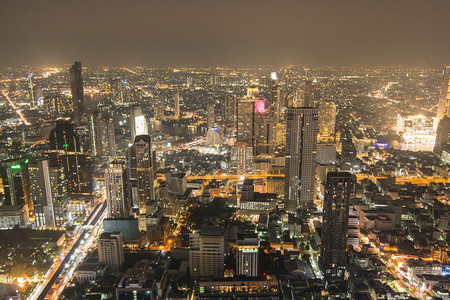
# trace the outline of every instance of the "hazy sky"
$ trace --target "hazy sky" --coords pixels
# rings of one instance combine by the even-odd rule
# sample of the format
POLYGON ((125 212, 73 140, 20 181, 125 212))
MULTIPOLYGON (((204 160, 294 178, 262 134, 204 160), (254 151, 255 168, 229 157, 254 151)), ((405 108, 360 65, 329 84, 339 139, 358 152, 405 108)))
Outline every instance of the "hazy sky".
POLYGON ((285 64, 346 65, 350 64, 379 65, 415 65, 438 66, 450 62, 450 0, 310 0, 306 1, 298 0, 162 0, 158 1, 106 0, 0 0, 0 65, 16 65, 65 64, 79 59, 86 65, 141 65, 145 66, 176 65, 242 65, 285 64))

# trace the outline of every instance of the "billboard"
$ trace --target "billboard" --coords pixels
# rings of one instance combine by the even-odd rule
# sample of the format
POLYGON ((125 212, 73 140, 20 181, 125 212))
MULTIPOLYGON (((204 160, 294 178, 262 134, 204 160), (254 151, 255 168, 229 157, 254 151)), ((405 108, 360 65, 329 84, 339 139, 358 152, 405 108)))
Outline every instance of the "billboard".
POLYGON ((135 117, 135 129, 136 135, 147 134, 148 134, 147 129, 145 117, 144 115, 140 115, 135 117))
POLYGON ((265 99, 260 99, 262 100, 257 100, 255 103, 255 112, 259 113, 263 113, 266 112, 265 101, 265 99))

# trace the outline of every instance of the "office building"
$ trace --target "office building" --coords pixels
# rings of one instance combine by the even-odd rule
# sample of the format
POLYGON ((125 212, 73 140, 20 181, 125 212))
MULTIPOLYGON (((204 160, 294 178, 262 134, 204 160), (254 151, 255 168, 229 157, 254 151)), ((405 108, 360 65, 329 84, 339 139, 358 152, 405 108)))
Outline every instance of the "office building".
POLYGON ((199 230, 194 230, 189 236, 189 255, 191 276, 195 278, 216 277, 222 277, 224 270, 224 253, 225 249, 224 232, 223 228, 214 226, 204 226, 199 230))
POLYGON ((213 127, 214 127, 215 123, 215 111, 214 104, 211 104, 211 103, 207 105, 206 114, 207 112, 207 126, 208 130, 213 127))
POLYGON ((4 196, 3 197, 3 202, 2 206, 13 206, 26 205, 26 209, 33 210, 31 199, 30 189, 28 177, 28 169, 27 164, 12 161, 2 162, 0 172, 2 183, 4 196))
POLYGON ((257 277, 259 274, 259 240, 257 234, 253 233, 254 234, 239 234, 237 238, 236 257, 236 275, 241 275, 251 277, 257 277))
POLYGON ((52 165, 62 166, 64 168, 65 176, 67 180, 68 190, 69 194, 90 195, 92 192, 92 171, 91 158, 88 154, 84 153, 81 144, 81 139, 76 129, 75 125, 68 120, 64 119, 59 119, 56 123, 56 127, 50 132, 49 139, 49 155, 52 165))
POLYGON ((64 169, 60 166, 51 166, 49 160, 42 160, 29 164, 29 174, 31 197, 35 219, 35 223, 37 227, 46 228, 53 228, 62 226, 67 220, 67 183, 65 176, 64 169))
POLYGON ((285 209, 289 212, 296 212, 298 208, 307 209, 313 204, 315 188, 316 155, 317 147, 318 119, 318 109, 309 107, 298 108, 288 107, 287 112, 286 147, 285 172, 285 209))
POLYGON ((141 105, 140 105, 135 104, 130 107, 130 137, 131 141, 135 141, 134 140, 137 135, 143 135, 148 134, 148 126, 145 115, 143 114, 141 105))
POLYGON ((444 116, 440 121, 436 132, 436 136, 435 145, 433 151, 436 154, 440 156, 442 152, 444 146, 448 144, 450 141, 450 119, 448 116, 444 116))
POLYGON ((107 117, 102 117, 98 112, 93 114, 89 115, 88 122, 89 127, 90 147, 90 151, 93 156, 104 156, 115 157, 116 153, 115 138, 114 126, 112 118, 107 117))
POLYGON ((130 217, 131 213, 131 207, 130 194, 128 186, 128 173, 124 163, 115 160, 111 162, 105 174, 106 195, 107 199, 107 204, 108 218, 126 218, 130 217))
POLYGON ((266 106, 266 99, 260 97, 259 92, 257 88, 248 88, 246 97, 238 99, 237 110, 237 141, 248 143, 253 146, 253 155, 270 155, 273 153, 274 141, 274 125, 270 111, 266 106))
POLYGON ((177 119, 180 117, 180 106, 179 91, 177 88, 174 92, 174 118, 177 119))
POLYGON ((253 173, 254 169, 253 156, 253 149, 250 143, 243 142, 238 142, 232 146, 231 150, 230 159, 230 172, 234 174, 249 174, 253 173))
POLYGON ((115 232, 111 233, 102 233, 99 238, 98 243, 98 247, 99 263, 106 265, 110 270, 114 272, 118 272, 120 268, 124 261, 124 257, 122 241, 122 234, 119 232, 115 232))
POLYGON ((274 121, 276 122, 280 122, 283 120, 284 116, 285 104, 282 97, 281 92, 279 81, 278 77, 276 72, 272 72, 271 75, 271 106, 273 110, 274 114, 274 121))
POLYGON ((345 268, 346 264, 347 230, 348 232, 350 198, 352 197, 356 180, 355 176, 346 172, 328 172, 323 207, 323 217, 322 234, 321 255, 320 260, 322 269, 325 274, 334 275, 342 275, 343 268, 345 268))
POLYGON ((326 101, 322 101, 319 106, 319 135, 322 136, 334 136, 335 134, 336 107, 335 103, 333 102, 326 101))
POLYGON ((156 102, 154 108, 154 116, 156 120, 163 121, 165 118, 164 114, 165 112, 165 99, 164 95, 160 95, 162 94, 156 96, 156 102))
POLYGON ((130 181, 136 181, 138 201, 138 205, 140 214, 145 214, 147 202, 155 199, 154 189, 156 177, 155 154, 152 149, 151 139, 149 135, 140 135, 135 138, 134 144, 128 149, 128 164, 130 181))
POLYGON ((229 95, 225 95, 221 100, 221 120, 224 122, 235 122, 236 120, 236 100, 233 96, 229 95))
POLYGON ((72 94, 73 117, 75 122, 80 122, 82 117, 85 113, 85 108, 84 91, 83 84, 82 71, 81 62, 75 62, 70 69, 71 88, 72 94))
POLYGON ((445 116, 446 116, 450 117, 450 112, 449 108, 450 104, 450 65, 445 65, 443 70, 440 90, 438 107, 437 114, 437 119, 440 120, 445 116))

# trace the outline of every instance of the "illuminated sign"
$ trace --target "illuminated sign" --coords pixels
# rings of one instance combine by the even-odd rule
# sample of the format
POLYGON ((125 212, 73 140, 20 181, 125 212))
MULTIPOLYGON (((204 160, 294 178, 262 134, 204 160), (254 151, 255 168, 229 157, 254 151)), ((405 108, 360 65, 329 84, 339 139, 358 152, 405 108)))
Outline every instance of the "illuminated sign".
POLYGON ((136 135, 146 134, 148 133, 146 129, 145 122, 145 117, 144 115, 140 115, 135 117, 135 129, 136 135))
POLYGON ((442 265, 442 275, 445 276, 449 276, 450 274, 450 265, 442 265))
POLYGON ((265 101, 265 99, 260 99, 262 100, 257 100, 255 103, 255 112, 259 113, 263 113, 266 112, 265 101))
POLYGON ((382 149, 386 149, 388 148, 388 144, 386 143, 375 143, 375 145, 373 145, 377 148, 382 149))
POLYGON ((18 163, 17 165, 11 165, 11 169, 21 169, 21 167, 18 163))
POLYGON ((277 77, 277 73, 275 72, 271 72, 271 76, 272 80, 277 80, 278 78, 277 77))

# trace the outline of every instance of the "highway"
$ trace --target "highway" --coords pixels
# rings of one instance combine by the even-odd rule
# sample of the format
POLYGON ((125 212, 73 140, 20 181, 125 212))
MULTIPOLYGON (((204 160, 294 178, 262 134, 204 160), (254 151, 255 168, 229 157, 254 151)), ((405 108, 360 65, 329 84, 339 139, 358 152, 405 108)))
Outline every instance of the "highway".
POLYGON ((37 299, 38 300, 49 299, 47 296, 50 291, 57 280, 66 268, 70 267, 69 271, 64 274, 64 278, 60 282, 55 294, 50 299, 57 298, 62 291, 65 283, 70 283, 76 266, 83 260, 85 254, 74 256, 74 255, 87 249, 94 240, 99 231, 94 229, 95 226, 99 225, 99 221, 102 221, 105 215, 106 207, 106 202, 98 204, 87 220, 80 227, 81 233, 79 237, 59 266, 54 273, 41 283, 41 285, 37 287, 29 299, 33 300, 37 299))
POLYGON ((21 111, 17 109, 16 105, 14 104, 8 95, 7 91, 3 90, 2 91, 3 96, 7 99, 7 100, 12 107, 13 109, 18 115, 26 125, 30 125, 30 124, 25 118, 21 111))

